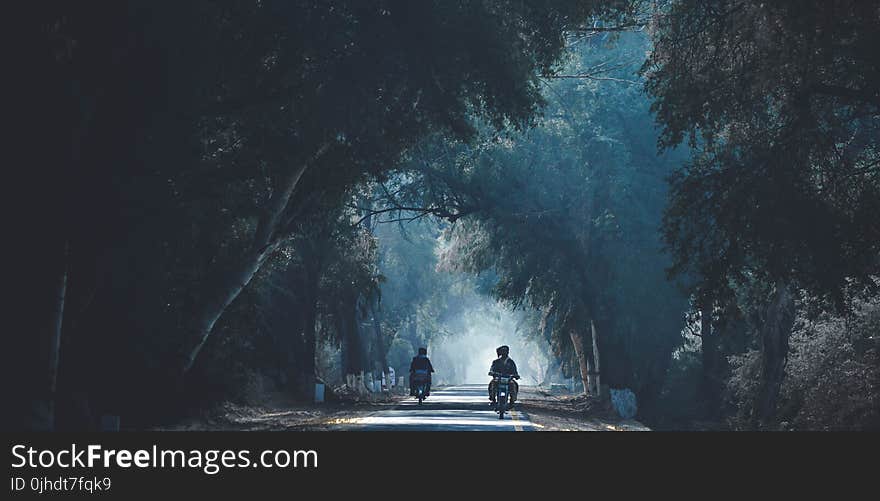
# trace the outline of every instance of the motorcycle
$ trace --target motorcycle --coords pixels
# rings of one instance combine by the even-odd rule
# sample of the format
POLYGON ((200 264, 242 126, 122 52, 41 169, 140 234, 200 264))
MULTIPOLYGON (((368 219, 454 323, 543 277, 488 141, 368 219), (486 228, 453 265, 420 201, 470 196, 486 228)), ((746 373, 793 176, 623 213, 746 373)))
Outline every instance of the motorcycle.
POLYGON ((427 394, 428 376, 427 371, 421 370, 416 370, 413 374, 413 385, 414 383, 416 397, 418 398, 418 404, 422 405, 424 399, 427 398, 427 394))
POLYGON ((495 402, 495 412, 499 414, 499 419, 503 419, 504 413, 511 409, 510 398, 511 380, 519 378, 516 376, 508 375, 504 375, 497 373, 489 373, 492 375, 495 386, 495 393, 496 397, 495 402))

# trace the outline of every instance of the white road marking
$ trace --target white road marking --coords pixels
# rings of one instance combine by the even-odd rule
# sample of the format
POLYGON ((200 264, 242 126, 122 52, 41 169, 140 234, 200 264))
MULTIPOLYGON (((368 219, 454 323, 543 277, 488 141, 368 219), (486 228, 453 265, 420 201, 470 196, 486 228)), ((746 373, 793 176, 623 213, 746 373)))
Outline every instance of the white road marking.
POLYGON ((514 422, 514 427, 515 431, 523 431, 523 429, 518 418, 517 419, 517 415, 516 411, 510 411, 510 415, 514 422))
POLYGON ((408 398, 392 409, 370 413, 364 416, 338 422, 340 426, 366 430, 424 430, 447 431, 461 430, 470 431, 524 431, 535 427, 524 414, 517 411, 510 411, 507 419, 498 419, 497 413, 490 407, 483 385, 460 385, 434 390, 422 405, 418 405, 417 398, 408 398))

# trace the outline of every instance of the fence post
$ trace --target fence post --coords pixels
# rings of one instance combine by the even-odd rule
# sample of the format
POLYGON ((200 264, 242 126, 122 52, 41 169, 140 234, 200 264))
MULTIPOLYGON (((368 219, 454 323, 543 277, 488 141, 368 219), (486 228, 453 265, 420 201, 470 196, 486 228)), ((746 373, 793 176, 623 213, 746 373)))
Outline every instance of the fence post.
POLYGON ((118 432, 120 429, 120 416, 116 415, 102 415, 100 419, 100 431, 113 431, 118 432))

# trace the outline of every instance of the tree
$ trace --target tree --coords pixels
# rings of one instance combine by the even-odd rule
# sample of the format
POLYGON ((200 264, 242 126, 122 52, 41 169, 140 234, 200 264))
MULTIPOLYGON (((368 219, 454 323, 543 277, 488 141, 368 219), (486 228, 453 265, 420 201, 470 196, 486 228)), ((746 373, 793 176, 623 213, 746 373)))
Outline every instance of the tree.
POLYGON ((790 295, 802 288, 843 306, 848 289, 858 286, 874 287, 871 277, 880 272, 880 228, 876 215, 880 206, 880 171, 878 167, 878 108, 880 60, 874 50, 880 25, 877 7, 869 2, 760 2, 724 0, 705 2, 673 1, 656 19, 654 29, 655 49, 643 68, 657 117, 664 130, 659 145, 666 148, 686 141, 695 148, 693 160, 672 177, 671 201, 664 215, 664 234, 674 259, 672 273, 684 277, 702 305, 726 305, 734 299, 734 289, 756 278, 776 287, 767 301, 768 326, 764 330, 764 360, 762 420, 771 419, 786 357, 791 323, 779 319, 792 317, 790 295))
MULTIPOLYGON (((265 264, 277 258, 319 199, 340 198, 349 188, 394 166, 402 154, 431 132, 446 131, 460 140, 474 137, 473 116, 499 127, 525 128, 542 103, 537 74, 552 72, 564 46, 564 32, 600 15, 615 19, 625 17, 630 2, 409 2, 390 0, 369 4, 357 1, 311 2, 225 0, 161 6, 148 2, 101 2, 83 6, 63 2, 29 12, 22 22, 31 28, 25 66, 21 113, 26 146, 48 170, 26 174, 21 199, 47 199, 30 221, 35 247, 47 250, 44 255, 23 256, 22 262, 66 271, 68 277, 60 340, 59 384, 70 401, 71 412, 90 422, 98 412, 121 413, 123 395, 159 393, 192 367, 228 309, 265 264)), ((31 345, 21 340, 28 361, 44 355, 51 336, 47 330, 31 345)), ((46 312, 53 309, 54 298, 35 295, 26 299, 46 312)))
MULTIPOLYGON (((456 144, 443 137, 428 144, 401 166, 401 175, 387 188, 384 208, 395 218, 437 216, 453 222, 447 229, 440 263, 448 269, 477 273, 493 273, 496 280, 491 294, 511 308, 536 308, 542 312, 540 324, 553 325, 548 334, 561 360, 582 344, 585 390, 592 375, 592 322, 597 331, 604 380, 612 385, 634 387, 649 407, 658 392, 671 352, 679 342, 684 300, 665 279, 662 270, 668 264, 660 252, 659 215, 665 201, 664 177, 681 157, 680 153, 656 158, 649 104, 636 85, 628 84, 646 47, 646 38, 640 34, 626 34, 611 46, 594 38, 567 61, 566 73, 584 74, 597 67, 611 67, 603 74, 611 80, 559 79, 546 83, 549 103, 539 127, 521 135, 496 135, 488 132, 477 145, 456 144)), ((548 331, 534 324, 533 332, 541 337, 548 331)))

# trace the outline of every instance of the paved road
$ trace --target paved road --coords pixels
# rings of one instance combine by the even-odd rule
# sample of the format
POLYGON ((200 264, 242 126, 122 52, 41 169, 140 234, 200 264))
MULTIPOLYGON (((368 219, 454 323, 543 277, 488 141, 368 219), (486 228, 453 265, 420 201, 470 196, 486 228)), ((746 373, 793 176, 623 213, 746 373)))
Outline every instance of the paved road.
POLYGON ((461 385, 433 390, 430 397, 420 406, 415 398, 408 398, 393 409, 376 412, 357 419, 345 425, 343 429, 355 431, 532 431, 535 427, 522 412, 515 410, 506 415, 500 420, 489 403, 485 385, 461 385))

